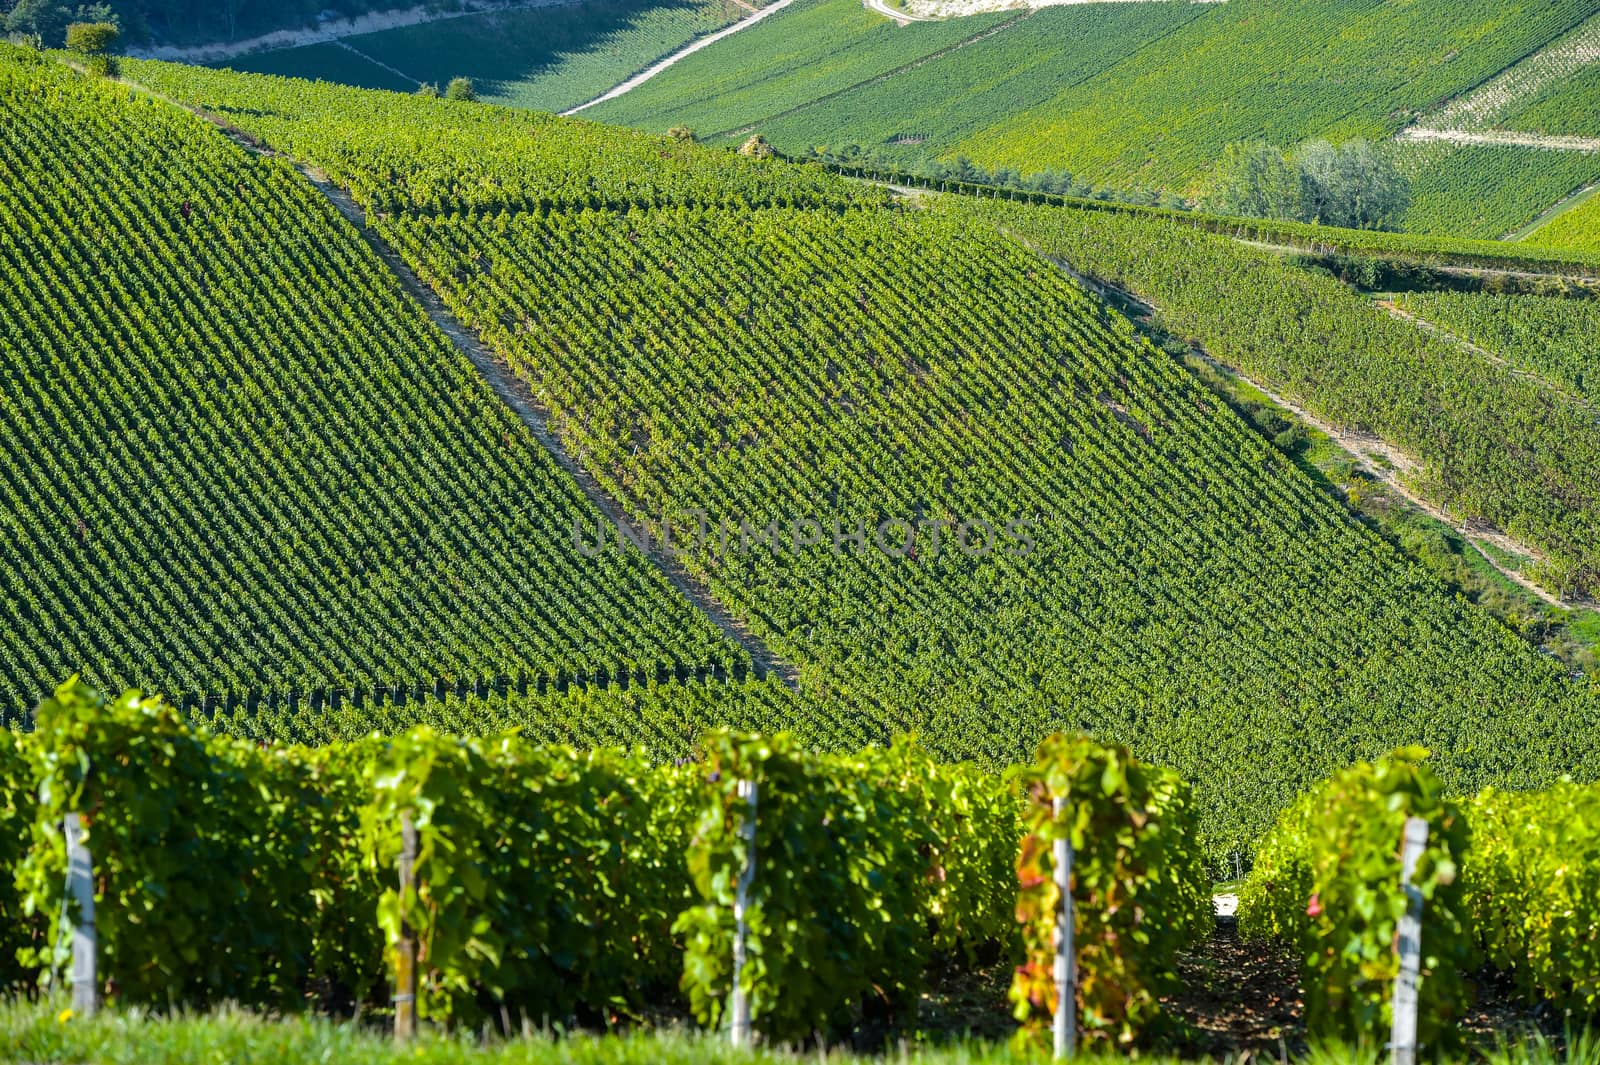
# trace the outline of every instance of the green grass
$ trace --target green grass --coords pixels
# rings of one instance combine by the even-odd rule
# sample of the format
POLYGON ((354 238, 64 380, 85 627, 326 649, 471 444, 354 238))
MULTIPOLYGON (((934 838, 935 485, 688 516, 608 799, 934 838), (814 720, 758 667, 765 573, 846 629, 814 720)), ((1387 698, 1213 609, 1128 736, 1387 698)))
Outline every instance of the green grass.
MULTIPOLYGON (((292 1065, 321 1061, 341 1065, 614 1065, 848 1065, 853 1062, 881 1062, 899 1065, 1024 1065, 1041 1061, 1038 1055, 1013 1051, 1003 1044, 963 1041, 931 1047, 913 1043, 892 1048, 879 1056, 855 1054, 845 1050, 731 1050, 724 1037, 679 1030, 613 1035, 531 1033, 507 1040, 464 1032, 448 1034, 425 1029, 414 1043, 398 1047, 381 1022, 363 1026, 306 1016, 272 1019, 237 1010, 165 1016, 109 1009, 90 1019, 65 1015, 59 1002, 0 1004, 0 1061, 31 1065, 292 1065)), ((1600 1040, 1580 1035, 1561 1046, 1541 1037, 1503 1040, 1471 1061, 1483 1065, 1600 1065, 1600 1040)), ((1292 1060, 1298 1065, 1381 1065, 1387 1055, 1374 1050, 1323 1044, 1292 1060)), ((1125 1063, 1127 1056, 1085 1052, 1074 1059, 1087 1065, 1125 1063)), ((1150 1065, 1179 1065, 1179 1057, 1145 1053, 1137 1059, 1150 1065)))
POLYGON ((441 88, 454 76, 470 76, 482 100, 557 112, 586 102, 683 45, 749 14, 748 10, 728 0, 585 0, 576 4, 503 12, 479 13, 347 38, 345 42, 375 63, 335 45, 318 45, 250 55, 225 64, 239 70, 329 80, 362 87, 408 91, 429 82, 441 88), (378 64, 403 72, 403 79, 378 64))

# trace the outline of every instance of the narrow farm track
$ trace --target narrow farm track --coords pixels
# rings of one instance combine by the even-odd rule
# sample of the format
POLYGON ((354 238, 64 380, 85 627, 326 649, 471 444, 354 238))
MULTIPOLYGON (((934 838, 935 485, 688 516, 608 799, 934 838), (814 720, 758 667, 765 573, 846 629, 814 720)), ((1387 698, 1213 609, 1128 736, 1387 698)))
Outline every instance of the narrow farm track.
POLYGON ((1399 306, 1392 299, 1380 298, 1375 301, 1378 306, 1394 317, 1466 350, 1514 375, 1534 382, 1550 392, 1587 409, 1591 405, 1587 399, 1568 392, 1536 373, 1515 367, 1505 359, 1444 327, 1421 317, 1399 306))
MULTIPOLYGON (((368 222, 365 210, 345 191, 318 170, 282 154, 216 115, 187 106, 127 78, 118 81, 169 105, 185 109, 213 125, 246 150, 256 154, 284 159, 333 205, 388 268, 405 291, 416 299, 432 322, 482 375, 498 398, 519 417, 560 467, 572 476, 582 491, 613 526, 620 529, 628 520, 624 510, 576 460, 550 427, 548 416, 521 379, 449 311, 435 291, 418 276, 391 245, 368 222)), ((758 674, 775 675, 791 688, 798 688, 798 673, 793 665, 777 658, 760 639, 734 618, 721 604, 652 538, 641 550, 679 592, 750 656, 758 674)))
POLYGON ((935 19, 914 15, 889 7, 885 0, 864 0, 864 6, 868 9, 892 20, 902 27, 914 22, 925 22, 936 21, 935 19))
MULTIPOLYGON (((834 100, 872 85, 884 82, 943 58, 961 49, 985 40, 1026 19, 1034 13, 1030 9, 952 45, 921 57, 893 69, 803 102, 795 106, 764 116, 756 122, 730 129, 716 131, 706 135, 707 141, 722 137, 739 136, 753 132, 763 123, 779 120, 834 100)), ((905 191, 901 186, 888 186, 898 191, 905 191)))
POLYGON ((1442 142, 1461 145, 1526 147, 1546 150, 1591 153, 1600 152, 1600 139, 1574 136, 1558 136, 1506 130, 1463 130, 1411 127, 1397 135, 1397 140, 1415 142, 1442 142))
POLYGON ((618 97, 650 80, 690 55, 751 26, 793 3, 795 0, 776 0, 776 2, 725 28, 691 42, 668 56, 597 97, 561 113, 563 117, 572 116, 586 109, 618 97))
POLYGON ((335 46, 351 53, 363 60, 404 80, 412 82, 420 86, 422 84, 420 80, 358 49, 343 39, 338 39, 330 42, 335 46))
MULTIPOLYGON (((1218 372, 1265 396, 1273 405, 1289 413, 1333 442, 1363 474, 1378 482, 1436 520, 1450 527, 1474 547, 1500 574, 1549 605, 1561 607, 1591 607, 1599 605, 1588 601, 1565 601, 1517 571, 1502 567, 1489 550, 1540 560, 1542 554, 1488 524, 1458 520, 1408 487, 1403 476, 1420 465, 1414 456, 1409 455, 1374 434, 1346 429, 1322 418, 1292 400, 1193 344, 1190 351, 1218 372)), ((1076 271, 1063 261, 1046 255, 1046 259, 1107 303, 1137 321, 1147 320, 1157 309, 1133 293, 1076 271)))

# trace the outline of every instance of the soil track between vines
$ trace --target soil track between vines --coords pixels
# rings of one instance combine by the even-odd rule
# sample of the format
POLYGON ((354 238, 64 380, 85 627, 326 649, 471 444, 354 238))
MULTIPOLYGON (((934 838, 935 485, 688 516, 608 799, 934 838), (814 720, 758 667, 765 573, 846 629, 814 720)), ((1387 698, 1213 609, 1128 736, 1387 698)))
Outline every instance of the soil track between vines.
MULTIPOLYGON (((525 383, 448 309, 436 291, 421 279, 380 233, 370 226, 364 208, 319 170, 284 154, 221 117, 184 104, 135 81, 121 77, 118 81, 163 103, 184 110, 213 125, 242 148, 257 155, 280 158, 289 163, 346 220, 452 345, 478 370, 494 394, 526 425, 537 441, 576 482, 583 493, 615 529, 631 524, 624 510, 570 452, 550 426, 548 412, 540 406, 525 383)), ((677 592, 708 617, 731 640, 744 650, 759 672, 779 677, 789 688, 798 688, 798 673, 793 665, 776 657, 764 643, 729 613, 716 599, 652 538, 641 551, 677 592)))

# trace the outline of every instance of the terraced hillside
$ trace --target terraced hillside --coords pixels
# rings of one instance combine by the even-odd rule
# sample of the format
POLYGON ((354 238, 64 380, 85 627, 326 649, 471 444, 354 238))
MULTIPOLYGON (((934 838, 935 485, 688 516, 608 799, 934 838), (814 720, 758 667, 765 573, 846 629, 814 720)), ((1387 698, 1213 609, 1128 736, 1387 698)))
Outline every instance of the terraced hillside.
MULTIPOLYGON (((656 130, 684 124, 713 139, 734 139, 756 129, 792 155, 845 143, 899 164, 967 157, 986 170, 1063 171, 1095 186, 1193 195, 1201 190, 1226 144, 1261 137, 1288 148, 1313 137, 1384 139, 1570 32, 1594 9, 1576 0, 1505 4, 1500 2, 1375 4, 1360 0, 1230 0, 1228 4, 1150 3, 1076 5, 939 23, 896 28, 861 11, 852 0, 809 0, 736 38, 708 49, 594 112, 594 117, 656 130), (950 47, 951 33, 970 26, 959 47, 950 47)), ((1416 203, 1406 227, 1418 232, 1497 238, 1530 221, 1553 202, 1600 177, 1600 155, 1550 153, 1511 145, 1403 142, 1389 148, 1416 185, 1416 203)))
POLYGON ((339 42, 257 53, 222 63, 239 70, 327 80, 362 87, 410 91, 427 82, 441 89, 455 76, 470 76, 479 97, 504 104, 559 112, 589 100, 693 40, 745 17, 760 6, 725 0, 582 0, 573 3, 519 10, 471 14, 345 38, 339 42))
POLYGON ((139 685, 177 695, 274 696, 323 688, 352 688, 744 662, 742 653, 638 556, 576 557, 571 526, 599 514, 329 204, 288 166, 244 152, 196 117, 5 47, 0 60, 0 376, 0 406, 8 426, 0 451, 0 712, 11 716, 77 669, 106 686, 139 685))
POLYGON ((1065 275, 982 221, 901 209, 874 190, 774 161, 760 162, 634 134, 479 107, 154 64, 128 64, 132 77, 238 124, 340 177, 372 211, 376 228, 529 385, 569 448, 637 519, 673 518, 677 556, 749 630, 797 668, 807 695, 885 735, 915 729, 939 754, 1012 762, 1049 729, 1076 724, 1131 741, 1199 782, 1209 845, 1218 850, 1250 840, 1301 784, 1351 757, 1412 739, 1436 748, 1453 782, 1534 781, 1586 764, 1596 738, 1596 695, 1371 532, 1216 397, 1065 275))

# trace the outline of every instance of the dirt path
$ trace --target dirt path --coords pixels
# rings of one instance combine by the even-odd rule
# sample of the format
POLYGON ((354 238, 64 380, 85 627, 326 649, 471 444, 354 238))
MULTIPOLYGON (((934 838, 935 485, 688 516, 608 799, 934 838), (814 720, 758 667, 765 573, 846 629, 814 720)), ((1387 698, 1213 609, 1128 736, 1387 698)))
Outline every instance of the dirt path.
POLYGON ((331 43, 343 38, 461 17, 474 14, 571 4, 578 0, 511 0, 504 2, 489 0, 464 0, 461 10, 445 14, 427 5, 365 14, 351 18, 332 20, 315 28, 285 29, 243 40, 190 47, 162 46, 129 50, 129 56, 189 63, 210 63, 256 52, 277 50, 321 43, 331 43))
POLYGON ((1600 139, 1574 136, 1557 136, 1506 130, 1479 130, 1475 131, 1410 127, 1397 135, 1397 140, 1416 142, 1440 141, 1462 145, 1513 146, 1588 153, 1600 152, 1600 139))
POLYGON ((792 4, 795 0, 776 0, 776 2, 727 27, 691 42, 643 71, 629 78, 600 96, 561 113, 564 117, 574 115, 586 109, 618 97, 645 83, 685 58, 731 35, 744 30, 792 4))
POLYGON ((870 10, 893 20, 902 27, 915 22, 927 22, 936 21, 936 19, 912 14, 903 10, 899 10, 889 7, 885 0, 864 0, 863 6, 870 10))
MULTIPOLYGON (((386 239, 368 224, 365 211, 354 199, 319 170, 283 154, 220 117, 185 105, 130 79, 118 78, 119 82, 171 106, 190 111, 254 154, 285 159, 334 206, 427 314, 428 318, 478 370, 497 397, 523 421, 543 448, 572 477, 589 500, 615 528, 629 521, 623 509, 571 454, 550 426, 548 414, 537 402, 525 382, 450 312, 434 289, 424 283, 386 239)), ((796 667, 774 656, 765 644, 722 607, 653 537, 642 551, 680 594, 711 619, 725 635, 746 651, 759 675, 775 675, 791 688, 799 688, 796 667)))
POLYGON ((355 47, 344 40, 337 40, 330 43, 355 55, 361 59, 402 79, 421 85, 421 81, 403 71, 373 57, 355 47))

